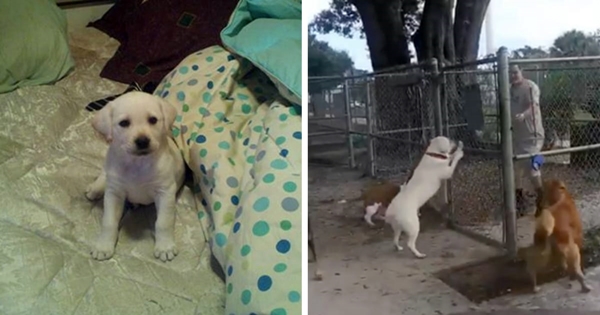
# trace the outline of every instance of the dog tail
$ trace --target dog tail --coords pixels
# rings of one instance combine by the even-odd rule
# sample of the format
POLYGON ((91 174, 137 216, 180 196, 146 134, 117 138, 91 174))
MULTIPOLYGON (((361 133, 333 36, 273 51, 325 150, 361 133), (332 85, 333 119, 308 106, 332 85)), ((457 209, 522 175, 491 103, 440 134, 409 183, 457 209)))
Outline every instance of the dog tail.
POLYGON ((554 217, 551 212, 547 209, 542 209, 539 215, 536 219, 535 224, 534 245, 541 246, 545 246, 549 245, 550 237, 552 235, 555 225, 555 221, 554 217))

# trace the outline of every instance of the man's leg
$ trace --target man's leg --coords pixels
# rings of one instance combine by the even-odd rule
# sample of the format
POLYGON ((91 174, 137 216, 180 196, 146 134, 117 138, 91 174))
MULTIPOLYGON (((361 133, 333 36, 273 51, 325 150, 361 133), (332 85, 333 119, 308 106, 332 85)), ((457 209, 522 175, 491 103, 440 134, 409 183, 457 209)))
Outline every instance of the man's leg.
MULTIPOLYGON (((541 164, 535 169, 530 166, 530 172, 528 172, 530 182, 534 188, 536 196, 535 203, 535 214, 536 218, 540 212, 542 207, 543 191, 543 182, 541 170, 541 164)), ((544 140, 536 140, 536 149, 538 153, 542 150, 544 144, 544 140)), ((542 162, 539 163, 543 164, 542 162)))
POLYGON ((527 160, 519 160, 514 162, 515 184, 516 192, 515 190, 516 198, 516 210, 519 217, 524 215, 526 211, 526 202, 523 184, 523 177, 525 177, 525 172, 528 170, 526 169, 528 165, 527 160))
POLYGON ((534 188, 535 192, 535 216, 537 217, 543 206, 542 204, 543 192, 543 183, 541 171, 540 169, 536 170, 532 169, 526 174, 528 174, 529 180, 534 188))

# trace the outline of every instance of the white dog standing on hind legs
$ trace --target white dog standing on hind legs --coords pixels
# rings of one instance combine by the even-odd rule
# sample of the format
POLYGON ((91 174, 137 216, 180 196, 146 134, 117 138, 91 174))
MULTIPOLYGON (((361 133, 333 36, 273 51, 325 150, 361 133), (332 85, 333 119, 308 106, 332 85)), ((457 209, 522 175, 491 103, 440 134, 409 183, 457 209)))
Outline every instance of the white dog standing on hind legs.
POLYGON ((403 231, 408 235, 407 246, 417 258, 423 258, 427 256, 416 249, 417 238, 420 231, 420 222, 418 214, 419 208, 425 204, 440 188, 443 180, 447 180, 452 178, 454 171, 460 159, 464 156, 463 143, 459 142, 455 149, 453 142, 448 138, 440 136, 432 139, 429 144, 421 160, 415 169, 411 178, 390 203, 386 212, 385 221, 390 224, 394 231, 394 236, 393 240, 394 246, 400 251, 403 249, 398 242, 403 231))
POLYGON ((133 204, 148 205, 154 203, 157 210, 157 217, 155 225, 155 241, 154 256, 164 262, 172 260, 178 254, 174 240, 175 206, 177 193, 183 184, 185 176, 185 163, 171 135, 171 128, 177 113, 175 108, 161 98, 142 92, 130 92, 119 97, 109 103, 94 116, 92 123, 93 127, 106 138, 109 146, 103 171, 93 183, 87 187, 85 195, 89 200, 95 200, 104 196, 104 210, 101 226, 101 232, 91 251, 91 256, 97 260, 105 260, 113 257, 118 236, 119 224, 122 217, 126 200, 133 204))

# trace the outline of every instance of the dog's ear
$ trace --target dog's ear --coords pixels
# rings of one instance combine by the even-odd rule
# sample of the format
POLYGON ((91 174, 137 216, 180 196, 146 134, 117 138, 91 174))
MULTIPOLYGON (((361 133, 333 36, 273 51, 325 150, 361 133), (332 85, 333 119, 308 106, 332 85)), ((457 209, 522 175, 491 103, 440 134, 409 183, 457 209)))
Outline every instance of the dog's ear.
POLYGON ((157 96, 161 110, 162 116, 163 114, 163 119, 164 127, 167 133, 171 134, 171 128, 175 121, 176 115, 177 115, 177 111, 174 106, 162 98, 158 97, 157 96))
POLYGON ((95 114, 92 120, 92 125, 95 130, 101 134, 106 140, 109 144, 112 140, 112 116, 113 106, 112 102, 107 103, 102 109, 95 114))
POLYGON ((563 191, 566 191, 567 189, 566 185, 563 181, 559 181, 559 189, 563 191))

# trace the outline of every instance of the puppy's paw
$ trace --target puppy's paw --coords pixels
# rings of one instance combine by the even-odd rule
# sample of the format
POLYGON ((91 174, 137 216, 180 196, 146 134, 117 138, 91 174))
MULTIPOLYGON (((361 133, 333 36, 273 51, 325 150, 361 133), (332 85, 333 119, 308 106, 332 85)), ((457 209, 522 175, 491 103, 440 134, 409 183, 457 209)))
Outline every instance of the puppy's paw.
POLYGON ((534 286, 533 289, 533 293, 537 293, 541 290, 540 286, 534 286))
POLYGON ((95 184, 91 184, 87 186, 85 193, 86 198, 91 201, 94 201, 99 199, 103 196, 104 192, 102 189, 98 189, 95 184))
POLYGON ((178 254, 178 251, 174 242, 172 241, 164 241, 162 242, 158 242, 155 244, 154 253, 155 258, 159 259, 164 262, 170 261, 174 259, 178 254))
POLYGON ((457 145, 457 149, 462 150, 464 147, 464 145, 462 141, 459 141, 457 145))
POLYGON ((92 248, 91 253, 92 258, 93 258, 100 261, 111 259, 114 254, 115 248, 114 244, 109 243, 111 242, 106 242, 102 241, 98 240, 100 241, 97 241, 94 247, 92 248))

